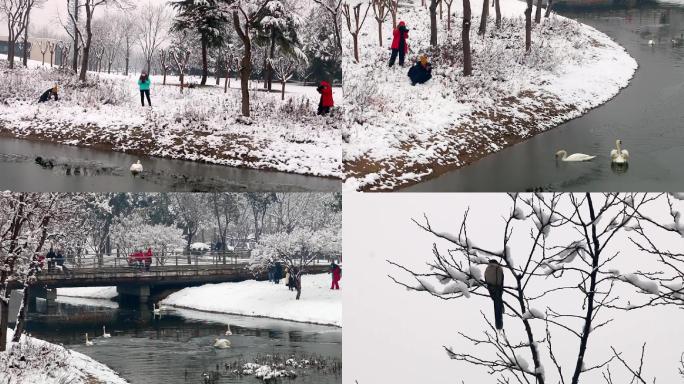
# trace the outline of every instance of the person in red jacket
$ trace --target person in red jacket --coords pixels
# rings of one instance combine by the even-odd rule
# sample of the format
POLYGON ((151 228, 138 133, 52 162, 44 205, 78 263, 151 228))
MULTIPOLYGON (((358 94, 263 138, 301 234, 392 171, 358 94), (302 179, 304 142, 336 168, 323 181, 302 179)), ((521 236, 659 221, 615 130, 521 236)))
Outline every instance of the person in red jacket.
POLYGON ((318 115, 325 115, 329 113, 332 106, 334 106, 332 88, 329 83, 325 81, 321 81, 319 86, 318 86, 317 90, 321 95, 318 110, 318 115))
POLYGON ((339 290, 339 282, 341 279, 341 269, 339 265, 338 265, 333 261, 331 265, 332 281, 331 288, 329 289, 334 289, 339 290))
POLYGON ((394 29, 393 34, 393 38, 391 46, 391 57, 389 63, 389 67, 393 66, 398 54, 399 58, 399 65, 402 66, 404 65, 405 54, 408 52, 408 44, 407 42, 409 29, 406 26, 404 21, 400 21, 398 27, 394 29))

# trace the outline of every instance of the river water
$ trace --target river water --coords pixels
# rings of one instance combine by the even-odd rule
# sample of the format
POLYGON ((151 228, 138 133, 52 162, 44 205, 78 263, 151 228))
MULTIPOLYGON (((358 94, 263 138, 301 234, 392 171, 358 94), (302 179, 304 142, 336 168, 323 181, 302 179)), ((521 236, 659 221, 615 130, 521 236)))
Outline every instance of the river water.
MULTIPOLYGON (((85 354, 117 371, 121 376, 133 384, 163 383, 168 384, 204 384, 203 373, 219 372, 218 380, 211 383, 264 383, 252 376, 237 376, 230 373, 224 364, 239 362, 252 362, 255 358, 269 355, 326 360, 329 364, 341 363, 342 351, 342 332, 339 328, 260 318, 214 314, 180 309, 162 313, 161 317, 155 317, 147 307, 121 308, 114 302, 107 300, 68 298, 59 297, 57 307, 43 313, 31 313, 26 329, 35 337, 54 343, 61 343, 66 347, 85 354), (232 345, 229 349, 213 349, 214 338, 228 338, 232 345), (94 342, 94 346, 84 346, 86 331, 94 342), (103 324, 112 338, 101 338, 103 324), (233 336, 223 336, 229 323, 233 336)), ((341 370, 296 370, 299 375, 294 381, 285 380, 294 384, 328 384, 341 383, 341 370)))
POLYGON ((0 137, 0 190, 56 192, 75 192, 79 191, 100 192, 130 191, 134 192, 189 191, 222 191, 227 192, 254 191, 335 191, 341 189, 339 180, 280 172, 265 171, 153 157, 143 157, 117 152, 105 151, 57 144, 0 137), (133 177, 129 171, 129 166, 140 159, 145 171, 141 177, 133 177), (39 165, 36 161, 37 157, 52 161, 53 167, 49 168, 39 165))
POLYGON ((684 45, 680 39, 673 45, 672 38, 682 38, 684 31, 684 6, 661 3, 649 3, 630 8, 614 6, 591 9, 563 9, 558 13, 592 26, 605 33, 620 44, 637 60, 639 67, 629 86, 621 91, 614 99, 578 118, 523 142, 486 157, 471 165, 405 189, 405 191, 514 191, 537 190, 564 191, 663 191, 684 189, 684 167, 681 160, 684 155, 684 45), (619 137, 630 154, 629 167, 626 171, 611 169, 609 153, 619 137), (600 156, 591 162, 581 163, 555 162, 554 154, 559 148, 600 156), (657 43, 651 46, 647 43, 652 39, 657 43))

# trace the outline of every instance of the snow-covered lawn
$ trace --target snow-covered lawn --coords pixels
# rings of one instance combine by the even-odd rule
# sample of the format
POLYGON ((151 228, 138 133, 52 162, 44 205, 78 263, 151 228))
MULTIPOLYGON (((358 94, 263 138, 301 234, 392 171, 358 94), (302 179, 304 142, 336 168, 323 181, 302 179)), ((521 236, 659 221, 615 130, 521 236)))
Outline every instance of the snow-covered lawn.
POLYGON ((117 296, 118 294, 115 287, 111 286, 105 286, 101 287, 86 287, 64 288, 58 288, 56 293, 60 296, 75 297, 87 298, 102 299, 111 299, 117 296))
MULTIPOLYGON (((19 343, 8 342, 6 351, 0 353, 0 381, 4 384, 94 384, 98 383, 115 384, 123 384, 128 383, 115 372, 105 365, 100 363, 85 355, 45 341, 27 336, 23 336, 19 343)), ((13 331, 9 329, 8 341, 12 339, 13 331)))
MULTIPOLYGON (((340 119, 333 116, 323 118, 315 115, 319 98, 314 86, 287 84, 284 102, 280 100, 280 93, 263 93, 261 83, 251 84, 252 118, 242 118, 239 83, 233 79, 227 93, 210 78, 206 87, 187 88, 181 94, 177 77, 168 75, 165 87, 159 76, 153 76, 151 90, 152 108, 140 106, 137 77, 90 73, 88 84, 80 84, 74 76, 32 62, 28 69, 9 70, 3 56, 0 54, 0 135, 51 141, 65 144, 108 149, 125 152, 251 168, 275 170, 321 176, 342 177, 340 119), (60 101, 37 104, 38 96, 57 82, 61 85, 60 101)), ((335 87, 334 94, 339 104, 342 100, 341 89, 335 87)), ((185 82, 199 83, 198 79, 189 76, 185 82)), ((280 83, 274 82, 274 90, 280 90, 280 83)))
MULTIPOLYGON (((162 301, 163 305, 213 312, 280 319, 318 324, 342 326, 342 290, 330 290, 331 278, 329 274, 318 274, 316 275, 303 275, 302 280, 302 294, 300 300, 295 300, 295 291, 289 291, 282 280, 280 284, 252 280, 235 283, 208 284, 203 286, 187 288, 172 294, 162 301)), ((344 279, 340 286, 343 288, 344 279)))
POLYGON ((524 53, 524 3, 519 1, 501 1, 502 25, 498 31, 494 24, 494 9, 490 10, 490 19, 485 36, 477 36, 482 0, 471 0, 473 15, 471 30, 473 76, 462 76, 461 3, 454 2, 451 33, 446 30, 446 7, 443 19, 438 22, 438 48, 429 47, 429 11, 420 6, 420 0, 401 0, 398 19, 406 22, 409 29, 409 51, 405 67, 387 68, 391 38, 391 17, 383 25, 383 48, 378 45, 378 27, 370 12, 360 35, 360 63, 353 61, 351 37, 346 33, 347 55, 343 61, 344 84, 349 123, 343 134, 344 144, 345 190, 391 190, 417 182, 465 165, 580 115, 612 98, 628 84, 638 65, 622 47, 594 28, 554 14, 533 29, 531 53, 524 53), (433 65, 433 78, 425 84, 412 87, 405 73, 420 54, 428 54, 433 65))

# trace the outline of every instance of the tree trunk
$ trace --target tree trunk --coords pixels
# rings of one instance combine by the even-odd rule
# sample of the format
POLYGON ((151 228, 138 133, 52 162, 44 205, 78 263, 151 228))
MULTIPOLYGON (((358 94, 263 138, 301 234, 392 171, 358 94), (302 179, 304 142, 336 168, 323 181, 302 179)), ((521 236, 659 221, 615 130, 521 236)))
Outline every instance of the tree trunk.
POLYGON ((463 60, 464 64, 463 70, 464 76, 470 76, 472 73, 472 68, 470 42, 469 37, 471 21, 471 13, 470 0, 463 0, 463 14, 462 31, 463 53, 463 60))
POLYGON ((550 16, 552 5, 552 0, 547 0, 547 5, 545 14, 545 18, 548 18, 550 16))
POLYGON ((85 82, 87 73, 88 66, 89 56, 92 40, 92 33, 91 26, 92 16, 91 14, 92 10, 86 6, 86 38, 85 45, 83 49, 83 54, 81 60, 81 71, 79 75, 79 80, 85 82))
POLYGON ((533 0, 527 0, 527 7, 525 11, 525 48, 526 52, 530 51, 531 47, 531 31, 532 19, 531 15, 532 15, 533 0))
POLYGON ((354 56, 357 63, 359 62, 359 58, 358 39, 358 35, 356 34, 353 35, 354 52, 354 56))
POLYGON ((128 76, 129 71, 130 53, 130 47, 128 41, 127 44, 125 56, 125 68, 124 75, 127 76, 128 76))
POLYGON ((24 67, 27 67, 28 65, 29 50, 27 48, 30 44, 28 40, 28 33, 30 17, 30 12, 31 8, 27 9, 26 19, 26 23, 24 31, 24 37, 23 58, 23 63, 24 67))
POLYGON ((184 81, 184 74, 182 71, 179 76, 180 88, 180 92, 183 93, 184 81))
MULTIPOLYGON (((269 92, 272 90, 273 73, 274 71, 272 66, 270 62, 268 62, 267 71, 268 69, 266 81, 267 79, 267 88, 269 92)), ((273 59, 275 52, 275 33, 272 33, 271 43, 270 50, 270 58, 273 59)))
POLYGON ((17 321, 15 326, 14 333, 12 340, 14 342, 20 341, 21 335, 24 333, 26 317, 26 313, 28 309, 30 296, 30 289, 28 285, 23 288, 24 290, 22 300, 18 314, 17 321))
POLYGON ((429 7, 430 19, 430 46, 437 46, 437 17, 436 13, 437 9, 437 0, 432 0, 429 7))
POLYGON ((478 31, 478 35, 484 35, 486 32, 487 20, 488 16, 489 0, 483 0, 482 12, 481 16, 480 25, 478 31))
POLYGON ((447 3, 447 30, 450 31, 451 29, 451 11, 450 11, 452 3, 447 3))
POLYGON ((163 74, 163 85, 167 84, 166 83, 166 75, 167 71, 166 68, 162 68, 163 74))
POLYGON ((286 83, 285 81, 281 81, 282 85, 281 98, 281 100, 284 100, 285 96, 285 89, 286 83))
POLYGON ((585 354, 589 336, 592 330, 592 322, 594 315, 594 300, 596 288, 597 275, 599 267, 599 263, 601 247, 597 233, 596 223, 597 219, 595 212, 591 195, 586 193, 591 221, 591 231, 593 250, 591 253, 592 259, 592 268, 590 276, 590 285, 587 292, 586 312, 583 329, 574 373, 572 379, 572 384, 578 384, 580 375, 583 370, 585 354))
POLYGON ((226 72, 226 76, 224 84, 224 93, 227 93, 227 91, 229 84, 229 80, 230 76, 228 69, 226 72))
POLYGON ((535 23, 539 24, 541 22, 542 8, 542 0, 537 0, 535 15, 535 23))
POLYGON ((383 24, 382 20, 377 20, 378 24, 378 28, 379 46, 381 47, 383 46, 382 31, 382 24, 383 24))
POLYGON ((9 301, 10 291, 8 290, 6 294, 6 298, 0 300, 0 352, 4 351, 6 350, 7 332, 9 309, 9 301), (4 301, 7 300, 7 302, 4 301))
MULTIPOLYGON (((78 29, 76 25, 74 25, 74 40, 73 49, 72 70, 75 72, 79 71, 78 70, 79 43, 78 29)), ((74 4, 73 15, 75 20, 78 21, 79 11, 79 0, 74 0, 74 4)))
POLYGON ((501 24, 501 17, 500 4, 500 0, 494 0, 495 4, 495 24, 497 29, 500 28, 501 24))
POLYGON ((203 38, 201 42, 202 54, 202 75, 200 84, 202 85, 206 85, 208 74, 208 65, 207 54, 208 42, 204 39, 203 38))
POLYGON ((12 69, 14 68, 15 45, 14 40, 13 42, 11 37, 8 42, 8 54, 9 68, 12 69))

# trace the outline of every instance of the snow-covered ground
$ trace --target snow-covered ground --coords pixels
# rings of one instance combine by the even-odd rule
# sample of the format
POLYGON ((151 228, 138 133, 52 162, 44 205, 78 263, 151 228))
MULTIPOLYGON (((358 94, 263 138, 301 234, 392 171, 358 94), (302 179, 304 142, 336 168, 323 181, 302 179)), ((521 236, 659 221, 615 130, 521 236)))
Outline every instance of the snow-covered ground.
POLYGON ((86 287, 64 288, 58 288, 56 293, 60 296, 75 297, 85 298, 102 299, 111 299, 117 296, 118 294, 115 287, 111 286, 105 286, 101 287, 86 287))
MULTIPOLYGON (((327 325, 342 326, 342 305, 341 290, 330 290, 331 278, 329 274, 319 274, 315 275, 303 275, 302 280, 302 294, 300 300, 295 300, 296 291, 289 291, 282 280, 280 284, 252 280, 235 283, 208 284, 203 286, 187 288, 172 294, 162 301, 162 305, 193 309, 203 311, 279 319, 327 325)), ((345 281, 341 280, 341 289, 345 281)))
MULTIPOLYGON (((266 93, 261 90, 264 85, 255 82, 251 84, 252 118, 242 118, 239 82, 232 78, 229 91, 224 94, 223 83, 216 87, 210 78, 206 87, 187 88, 181 94, 177 76, 167 76, 167 85, 162 85, 161 76, 153 76, 151 90, 152 108, 141 107, 136 76, 90 73, 87 85, 79 84, 74 76, 56 72, 33 60, 27 69, 8 70, 4 55, 0 55, 0 134, 125 152, 251 168, 275 170, 321 176, 342 177, 340 120, 333 116, 323 118, 315 115, 319 99, 315 86, 287 85, 284 102, 280 98, 280 83, 274 81, 273 88, 279 92, 266 93), (38 96, 57 82, 61 88, 59 101, 37 104, 38 96)), ((188 76, 185 83, 199 84, 198 77, 188 76)), ((341 89, 332 90, 339 104, 342 100, 341 89)))
MULTIPOLYGON (((105 365, 100 363, 85 355, 45 341, 27 336, 23 336, 19 343, 7 342, 7 351, 0 353, 0 381, 4 384, 93 384, 97 383, 116 384, 123 384, 128 383, 115 372, 105 365)), ((12 339, 13 331, 9 329, 8 341, 12 339)))
POLYGON ((447 31, 446 7, 443 19, 438 22, 438 48, 429 47, 429 11, 420 6, 420 0, 400 1, 398 20, 405 20, 409 30, 409 51, 405 67, 387 68, 392 31, 391 17, 383 25, 383 48, 378 45, 378 26, 370 12, 360 35, 360 63, 354 62, 351 37, 346 33, 346 56, 343 62, 344 90, 347 101, 349 123, 343 134, 344 144, 345 190, 390 190, 429 178, 469 163, 582 114, 614 97, 623 87, 627 86, 637 67, 636 61, 619 45, 604 34, 591 27, 554 14, 533 27, 531 53, 524 53, 524 3, 519 1, 501 1, 503 20, 500 30, 495 29, 492 8, 487 32, 484 36, 477 35, 482 0, 471 0, 473 15, 471 30, 473 76, 462 76, 461 5, 455 2, 452 9, 451 32, 447 31), (428 54, 433 65, 433 78, 424 85, 411 86, 406 73, 419 54, 428 54))

